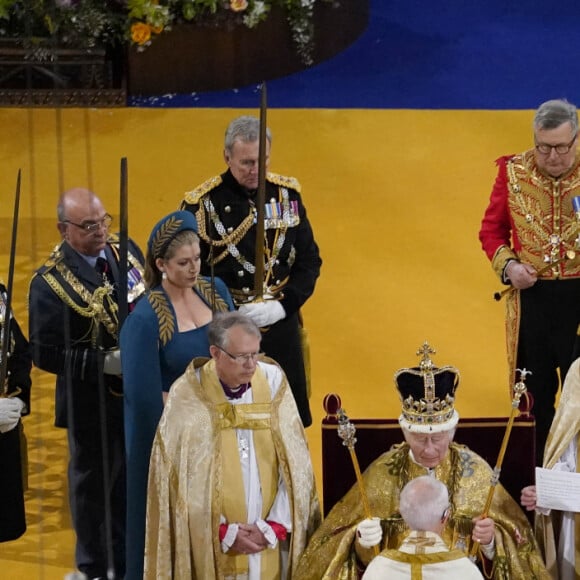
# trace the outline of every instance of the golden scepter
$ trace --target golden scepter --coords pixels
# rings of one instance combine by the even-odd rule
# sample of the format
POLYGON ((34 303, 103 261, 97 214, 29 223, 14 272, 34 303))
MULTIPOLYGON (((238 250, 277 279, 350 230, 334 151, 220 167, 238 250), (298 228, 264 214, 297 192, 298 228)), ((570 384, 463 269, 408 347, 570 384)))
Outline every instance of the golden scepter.
MULTIPOLYGON (((542 275, 547 272, 555 266, 561 263, 569 260, 573 260, 576 256, 576 252, 573 250, 567 250, 564 256, 548 264, 537 271, 536 274, 538 277, 542 275)), ((510 286, 499 292, 494 292, 494 300, 499 301, 506 295, 515 290, 515 286, 510 286)))
MULTIPOLYGON (((343 441, 343 445, 347 447, 349 451, 356 476, 365 515, 367 519, 371 519, 372 517, 363 481, 357 456, 354 448, 356 441, 355 432, 356 434, 356 428, 350 421, 343 409, 339 408, 337 412, 338 420, 338 435, 343 441)), ((374 545, 373 550, 376 557, 379 553, 379 545, 374 545)))
MULTIPOLYGON (((499 478, 504 457, 515 418, 519 408, 520 399, 526 391, 526 387, 524 383, 526 376, 533 373, 525 369, 516 369, 520 374, 520 381, 515 384, 513 388, 513 396, 510 416, 506 428, 496 464, 494 468, 490 482, 490 487, 485 505, 480 518, 487 518, 491 505, 496 487, 499 482, 499 478)), ((470 559, 474 559, 480 543, 473 542, 469 553, 470 559)))

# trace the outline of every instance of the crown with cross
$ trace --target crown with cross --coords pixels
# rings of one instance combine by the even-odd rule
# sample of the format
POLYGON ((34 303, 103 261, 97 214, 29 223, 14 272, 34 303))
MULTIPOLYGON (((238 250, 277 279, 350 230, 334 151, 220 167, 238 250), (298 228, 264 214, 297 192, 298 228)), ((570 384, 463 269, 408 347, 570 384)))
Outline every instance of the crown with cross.
POLYGON ((456 426, 459 418, 458 413, 454 410, 455 391, 459 383, 459 371, 452 366, 438 367, 434 366, 430 356, 437 352, 425 341, 416 353, 421 359, 418 367, 400 369, 395 373, 394 380, 402 402, 402 412, 399 418, 399 423, 402 428, 411 431, 423 433, 430 433, 450 430, 456 426))

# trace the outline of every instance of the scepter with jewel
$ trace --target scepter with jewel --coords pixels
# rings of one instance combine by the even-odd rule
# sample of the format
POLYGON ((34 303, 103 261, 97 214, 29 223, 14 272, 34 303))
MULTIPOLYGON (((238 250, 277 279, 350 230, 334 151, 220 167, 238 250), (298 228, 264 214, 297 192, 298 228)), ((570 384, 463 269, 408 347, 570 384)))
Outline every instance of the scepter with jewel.
MULTIPOLYGON (((482 519, 487 518, 491 505, 496 487, 499 482, 500 472, 515 418, 519 408, 520 399, 527 389, 524 382, 527 376, 532 372, 525 369, 516 369, 520 374, 520 380, 513 386, 513 397, 511 405, 511 411, 502 442, 497 461, 492 474, 487 499, 481 515, 482 519)), ((470 559, 474 560, 479 544, 474 542, 471 547, 469 554, 470 559)))
MULTIPOLYGON (((354 447, 356 442, 356 428, 350 421, 342 407, 337 410, 338 422, 338 436, 343 440, 343 444, 349 451, 356 476, 366 519, 371 519, 372 515, 370 509, 358 460, 354 447)), ((379 545, 374 545, 373 550, 375 556, 379 554, 379 545)))

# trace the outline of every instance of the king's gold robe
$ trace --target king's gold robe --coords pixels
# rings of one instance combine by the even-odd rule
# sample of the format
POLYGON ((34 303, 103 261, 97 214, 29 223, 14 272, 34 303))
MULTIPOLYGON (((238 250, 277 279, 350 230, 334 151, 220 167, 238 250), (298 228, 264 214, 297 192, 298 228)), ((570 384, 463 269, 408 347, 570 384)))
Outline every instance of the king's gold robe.
MULTIPOLYGON (((258 363, 252 382, 252 392, 258 383, 265 383, 272 400, 246 405, 241 409, 229 403, 217 381, 214 362, 196 358, 173 385, 154 441, 149 476, 145 562, 145 579, 200 580, 247 577, 247 556, 226 555, 222 553, 219 537, 220 518, 238 498, 244 504, 243 486, 237 497, 224 497, 231 486, 232 463, 238 461, 228 446, 231 431, 240 428, 254 430, 254 443, 260 448, 257 436, 270 436, 266 446, 274 450, 274 460, 288 492, 292 517, 287 576, 291 578, 299 557, 320 521, 320 514, 310 457, 302 424, 289 386, 281 369, 271 361, 258 363), (238 572, 246 558, 246 573, 238 572)), ((260 485, 265 486, 265 474, 260 463, 260 485)), ((280 578, 280 571, 267 578, 280 578)), ((265 504, 268 492, 262 489, 265 504)))
MULTIPOLYGON (((365 517, 359 489, 356 483, 339 503, 335 506, 314 535, 302 557, 293 580, 355 580, 373 556, 372 549, 364 550, 356 540, 356 527, 365 517)), ((453 511, 442 536, 451 549, 469 550, 471 545, 472 519, 482 513, 488 493, 492 471, 483 459, 464 446, 452 443, 444 459, 434 470, 433 475, 447 486, 453 511)), ((495 555, 491 577, 498 580, 549 579, 548 574, 542 562, 532 530, 523 512, 502 486, 497 485, 489 515, 495 522, 495 555)), ((411 460, 408 444, 402 443, 381 456, 368 467, 363 476, 371 514, 382 519, 383 539, 380 549, 397 549, 408 531, 398 511, 399 493, 407 482, 419 476, 428 474, 428 470, 411 460)))

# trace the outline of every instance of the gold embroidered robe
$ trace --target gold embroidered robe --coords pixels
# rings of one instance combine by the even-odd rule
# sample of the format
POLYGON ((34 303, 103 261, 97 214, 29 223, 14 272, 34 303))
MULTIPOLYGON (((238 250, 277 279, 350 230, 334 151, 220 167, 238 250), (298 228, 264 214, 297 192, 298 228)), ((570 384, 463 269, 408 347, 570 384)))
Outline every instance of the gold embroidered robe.
MULTIPOLYGON (((332 510, 315 533, 301 559, 293 580, 317 580, 326 579, 355 580, 373 556, 372 550, 363 549, 355 543, 356 527, 365 517, 358 487, 354 486, 332 510)), ((464 446, 452 443, 445 458, 435 469, 434 476, 447 485, 453 510, 442 537, 450 548, 469 549, 471 544, 472 518, 481 514, 487 497, 492 470, 482 458, 464 446)), ((495 522, 495 554, 492 577, 497 580, 549 579, 548 574, 542 562, 532 530, 523 512, 507 492, 498 484, 489 515, 495 522)), ((404 442, 381 456, 368 467, 363 476, 371 513, 382 519, 383 537, 381 549, 397 549, 408 532, 398 510, 399 493, 406 483, 418 476, 427 474, 427 470, 410 459, 408 445, 404 442)))
MULTIPOLYGON (((198 379, 196 368, 205 361, 196 358, 179 380, 172 386, 153 446, 149 479, 145 565, 145 580, 155 580, 159 578, 208 580, 227 578, 222 562, 219 535, 220 517, 223 505, 222 434, 220 427, 222 405, 215 405, 198 379)), ((270 405, 268 421, 274 447, 291 503, 292 528, 288 566, 290 578, 307 541, 321 519, 311 463, 304 432, 290 388, 278 366, 269 361, 258 365, 273 384, 275 394, 270 405)), ((224 394, 222 403, 228 403, 224 394)))

